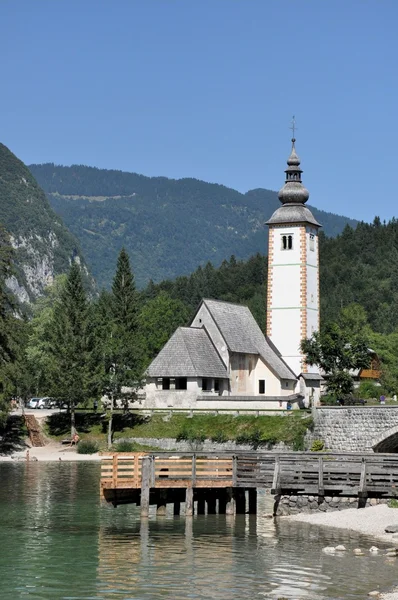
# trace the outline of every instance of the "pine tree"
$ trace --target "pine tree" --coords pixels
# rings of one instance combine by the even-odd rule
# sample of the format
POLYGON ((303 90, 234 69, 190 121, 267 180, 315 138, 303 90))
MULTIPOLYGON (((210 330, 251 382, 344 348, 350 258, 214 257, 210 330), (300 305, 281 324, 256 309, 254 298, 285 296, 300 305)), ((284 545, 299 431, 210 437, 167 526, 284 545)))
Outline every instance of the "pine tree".
POLYGON ((112 287, 112 292, 110 318, 108 329, 104 343, 104 361, 105 381, 104 392, 110 396, 110 411, 108 425, 108 448, 112 442, 113 414, 117 400, 122 401, 126 410, 130 398, 134 397, 134 393, 141 383, 142 362, 140 358, 139 345, 137 332, 138 326, 138 297, 128 255, 123 247, 118 258, 116 272, 112 287), (125 388, 130 389, 127 393, 125 388))
POLYGON ((71 435, 75 434, 75 407, 80 403, 85 403, 90 393, 90 355, 91 349, 89 331, 89 307, 82 281, 81 270, 77 263, 73 263, 68 274, 64 287, 61 292, 60 297, 54 308, 51 345, 55 361, 55 367, 53 389, 53 395, 67 403, 71 413, 71 435))

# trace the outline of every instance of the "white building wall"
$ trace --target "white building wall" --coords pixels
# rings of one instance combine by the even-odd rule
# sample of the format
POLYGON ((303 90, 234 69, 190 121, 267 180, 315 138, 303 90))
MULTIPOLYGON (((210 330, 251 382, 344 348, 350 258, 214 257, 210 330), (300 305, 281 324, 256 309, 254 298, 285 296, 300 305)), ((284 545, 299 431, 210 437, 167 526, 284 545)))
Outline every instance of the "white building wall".
POLYGON ((302 356, 299 348, 302 337, 302 313, 304 306, 302 295, 302 277, 304 229, 301 225, 287 226, 271 226, 269 232, 268 296, 267 301, 267 334, 281 353, 283 359, 298 376, 302 369, 302 356), (284 248, 284 237, 292 236, 292 249, 284 248))
POLYGON ((308 367, 304 362, 300 347, 300 342, 319 329, 319 241, 317 228, 300 224, 295 225, 280 225, 270 226, 269 237, 269 250, 267 312, 267 334, 281 353, 283 359, 297 375, 303 371, 307 371, 308 367), (283 237, 292 236, 293 247, 284 249, 283 237))
POLYGON ((307 249, 306 273, 307 285, 307 325, 306 336, 307 338, 311 337, 313 333, 319 330, 320 303, 319 292, 319 243, 318 232, 315 227, 306 227, 307 249))

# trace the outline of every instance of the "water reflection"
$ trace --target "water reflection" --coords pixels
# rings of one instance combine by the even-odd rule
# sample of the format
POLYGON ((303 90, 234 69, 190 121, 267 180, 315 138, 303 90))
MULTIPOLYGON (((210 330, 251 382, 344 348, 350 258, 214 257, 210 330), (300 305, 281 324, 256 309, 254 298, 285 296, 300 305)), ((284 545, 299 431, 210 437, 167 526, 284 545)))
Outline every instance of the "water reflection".
MULTIPOLYGON (((229 517, 224 515, 196 516, 192 518, 173 517, 171 509, 165 518, 156 518, 153 512, 148 520, 140 522, 138 509, 131 506, 121 506, 116 509, 100 503, 98 490, 99 470, 98 465, 80 463, 40 464, 0 464, 1 483, 0 490, 0 595, 2 600, 17 600, 21 598, 44 600, 105 600, 210 599, 279 598, 319 600, 363 599, 371 589, 394 583, 397 562, 389 562, 381 555, 352 556, 353 547, 369 548, 374 542, 357 535, 335 530, 321 530, 310 525, 250 516, 229 517), (321 552, 322 546, 342 543, 350 550, 344 555, 327 555, 321 552)), ((269 512, 270 497, 259 495, 259 515, 269 512)))

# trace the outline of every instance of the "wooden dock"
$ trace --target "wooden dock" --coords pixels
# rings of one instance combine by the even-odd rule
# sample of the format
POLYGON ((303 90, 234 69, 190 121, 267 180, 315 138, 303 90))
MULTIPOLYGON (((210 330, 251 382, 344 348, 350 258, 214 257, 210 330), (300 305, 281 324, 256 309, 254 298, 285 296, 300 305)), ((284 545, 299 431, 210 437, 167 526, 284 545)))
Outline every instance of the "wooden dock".
POLYGON ((256 512, 256 489, 270 489, 277 499, 282 495, 303 495, 353 497, 358 498, 360 507, 369 498, 398 498, 398 454, 365 454, 294 452, 281 453, 261 452, 243 452, 238 454, 224 453, 106 453, 102 454, 101 477, 101 497, 115 506, 133 502, 141 507, 141 516, 147 516, 150 504, 156 504, 158 513, 165 513, 166 503, 174 503, 174 514, 179 514, 181 502, 185 502, 185 515, 192 515, 196 500, 198 513, 204 513, 206 504, 208 513, 216 512, 216 507, 220 513, 256 512))

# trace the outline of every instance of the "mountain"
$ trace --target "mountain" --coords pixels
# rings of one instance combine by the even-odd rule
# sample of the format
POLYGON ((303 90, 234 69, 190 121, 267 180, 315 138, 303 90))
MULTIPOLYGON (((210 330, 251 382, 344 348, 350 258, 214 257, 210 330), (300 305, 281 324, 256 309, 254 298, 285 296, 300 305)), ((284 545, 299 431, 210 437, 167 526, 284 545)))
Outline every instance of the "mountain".
MULTIPOLYGON (((21 303, 29 303, 42 293, 44 288, 53 281, 54 276, 67 271, 72 260, 83 261, 79 243, 63 224, 61 218, 55 214, 46 197, 29 170, 6 146, 0 143, 0 221, 8 231, 15 254, 15 274, 7 280, 7 284, 21 303)), ((84 268, 88 276, 88 269, 84 268)))
MULTIPOLYGON (((109 287, 119 251, 124 246, 129 251, 138 286, 143 286, 151 279, 155 282, 190 273, 210 260, 216 266, 232 254, 242 260, 258 253, 267 253, 267 227, 263 224, 280 204, 275 191, 256 189, 243 194, 221 185, 208 183, 194 179, 175 180, 164 177, 146 177, 138 174, 76 165, 70 167, 42 164, 28 167, 45 191, 53 208, 79 240, 85 256, 99 287, 109 287)), ((347 224, 355 228, 357 221, 321 211, 311 206, 312 213, 323 225, 326 236, 337 236, 347 224)))

